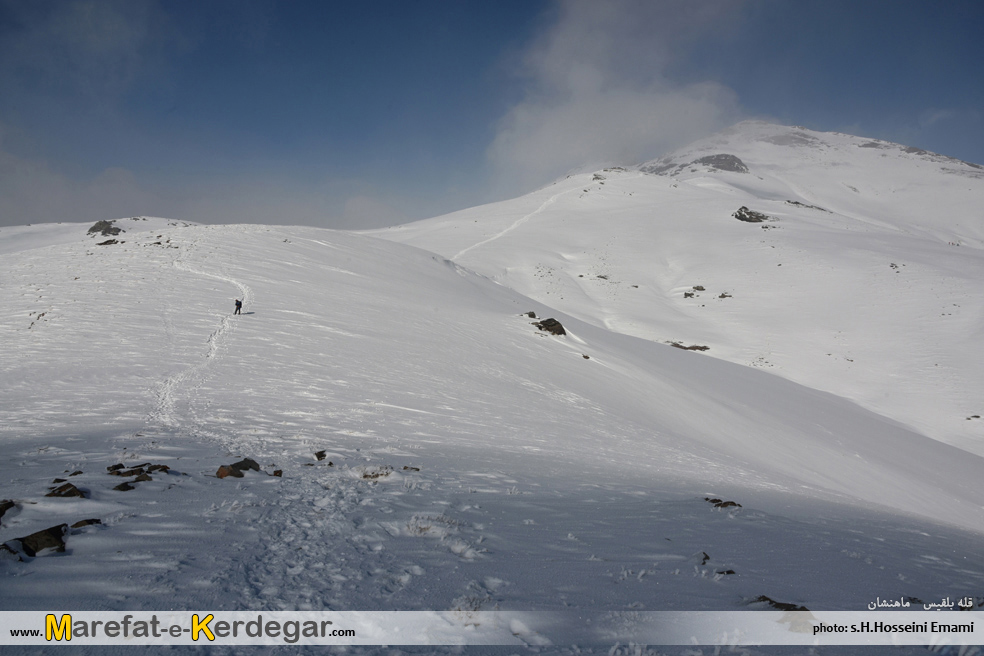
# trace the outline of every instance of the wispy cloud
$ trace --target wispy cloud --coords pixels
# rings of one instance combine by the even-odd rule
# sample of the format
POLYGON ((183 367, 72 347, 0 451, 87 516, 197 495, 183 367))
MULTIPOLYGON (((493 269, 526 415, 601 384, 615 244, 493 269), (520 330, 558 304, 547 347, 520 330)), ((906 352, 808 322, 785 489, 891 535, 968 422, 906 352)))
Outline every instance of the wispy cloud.
POLYGON ((128 87, 164 46, 173 46, 182 40, 169 26, 167 18, 154 0, 78 0, 55 2, 42 0, 30 3, 7 1, 0 6, 12 24, 21 27, 10 31, 0 41, 0 78, 8 91, 73 93, 90 102, 94 99, 112 99, 128 87))
POLYGON ((620 0, 605 2, 573 0, 556 4, 554 20, 536 37, 520 59, 520 73, 528 84, 525 97, 502 118, 488 154, 502 188, 521 188, 543 183, 578 165, 616 162, 631 163, 657 155, 732 122, 739 115, 736 95, 732 90, 713 81, 673 79, 672 68, 702 38, 708 38, 736 17, 742 2, 719 0, 688 2, 677 0, 620 0))

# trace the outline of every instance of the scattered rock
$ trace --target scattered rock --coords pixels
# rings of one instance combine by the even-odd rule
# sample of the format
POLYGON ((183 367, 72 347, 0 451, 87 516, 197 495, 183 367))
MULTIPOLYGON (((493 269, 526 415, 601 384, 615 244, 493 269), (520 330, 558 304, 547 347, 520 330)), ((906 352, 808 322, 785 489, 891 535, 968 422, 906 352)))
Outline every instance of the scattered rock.
POLYGON ((742 508, 741 504, 739 504, 733 501, 724 501, 718 498, 711 498, 705 497, 704 500, 712 504, 717 508, 722 508, 735 507, 742 508))
POLYGON ((65 546, 64 537, 68 528, 68 524, 61 524, 5 543, 8 549, 16 553, 18 545, 23 554, 33 558, 45 550, 53 549, 57 552, 65 552, 65 546))
POLYGON ((6 512, 11 509, 16 507, 15 501, 10 500, 0 500, 0 520, 6 512))
POLYGON ((722 299, 727 298, 732 298, 732 295, 725 293, 727 292, 722 292, 719 296, 718 298, 722 299))
POLYGON ((405 466, 404 465, 403 470, 408 471, 420 472, 420 468, 411 466, 405 466))
POLYGON ((393 472, 392 467, 386 466, 378 469, 363 471, 362 479, 369 480, 374 480, 388 476, 393 472))
POLYGON ((745 206, 741 206, 737 211, 732 214, 733 217, 743 222, 760 223, 769 220, 770 216, 751 210, 745 206))
POLYGON ((230 466, 223 465, 218 468, 216 475, 220 479, 232 476, 230 477, 242 478, 243 474, 242 471, 230 466))
POLYGON ((548 318, 533 324, 540 330, 548 332, 555 335, 566 335, 566 331, 560 322, 553 318, 548 318))
POLYGON ((727 569, 729 570, 720 570, 715 572, 716 574, 721 575, 733 575, 737 573, 732 569, 727 569))
POLYGON ((314 454, 317 460, 320 461, 324 460, 326 457, 326 452, 327 451, 324 450, 317 452, 314 454))
POLYGON ((711 169, 740 173, 746 173, 750 171, 741 159, 734 155, 728 154, 716 154, 700 158, 687 163, 676 163, 669 159, 661 159, 649 165, 640 168, 641 172, 653 174, 673 176, 689 169, 693 172, 697 172, 697 167, 705 166, 711 169))
POLYGON ((583 359, 590 359, 590 356, 586 355, 587 354, 582 354, 583 359))
POLYGON ((695 291, 704 291, 706 290, 704 286, 700 285, 696 285, 691 288, 695 291))
POLYGON ((136 488, 128 482, 124 482, 112 488, 115 490, 120 491, 128 491, 136 488))
POLYGON ((77 497, 86 498, 85 493, 70 483, 66 483, 64 484, 45 495, 47 497, 77 497))
POLYGON ((147 468, 147 472, 154 472, 156 471, 167 472, 171 469, 166 465, 158 464, 156 465, 152 465, 147 468))
POLYGON ((809 609, 804 606, 783 602, 778 602, 764 595, 761 595, 749 603, 766 603, 777 610, 788 611, 809 611, 809 609))
POLYGON ((217 478, 233 477, 238 478, 243 477, 243 472, 249 470, 260 472, 260 467, 258 463, 251 459, 247 458, 230 465, 224 465, 219 467, 216 473, 217 478))
POLYGON ((78 521, 71 525, 71 528, 75 529, 90 525, 101 524, 101 519, 95 518, 91 518, 78 521))
POLYGON ((54 484, 62 483, 66 482, 66 479, 59 478, 55 478, 52 482, 54 484))
POLYGON ((272 475, 276 477, 282 477, 283 471, 281 470, 275 470, 272 475))
POLYGON ((694 292, 684 292, 684 298, 692 298, 695 296, 694 292))
POLYGON ((701 559, 700 565, 703 565, 707 563, 710 559, 709 555, 705 552, 701 551, 699 555, 700 555, 701 559))
POLYGON ((152 477, 146 473, 142 473, 134 478, 134 482, 140 482, 153 481, 152 477))
POLYGON ((672 346, 683 350, 694 351, 707 351, 711 347, 704 345, 695 345, 685 346, 679 342, 668 342, 672 346))
POLYGON ((68 475, 71 477, 83 474, 84 473, 80 470, 77 470, 68 475))
POLYGON ((122 243, 115 239, 110 239, 103 242, 100 242, 95 245, 97 245, 101 246, 106 245, 114 245, 120 243, 122 243))
POLYGON ((119 234, 124 231, 120 228, 113 225, 114 221, 101 220, 96 222, 93 226, 90 227, 87 233, 90 235, 99 234, 103 236, 114 236, 119 234))
POLYGON ((701 164, 717 170, 741 173, 748 173, 749 169, 738 156, 727 154, 718 154, 703 157, 692 162, 692 164, 701 164))
POLYGON ((787 199, 786 203, 792 205, 805 208, 817 210, 825 212, 830 213, 829 211, 819 206, 806 204, 798 201, 788 200, 787 199))
POLYGON ((142 467, 137 468, 128 469, 120 470, 115 470, 108 473, 111 475, 125 477, 135 476, 146 473, 142 467))
POLYGON ((118 471, 119 470, 124 469, 124 465, 120 463, 107 467, 107 471, 110 472, 118 471))
POLYGON ((537 317, 535 313, 536 312, 531 311, 529 312, 527 312, 526 315, 529 318, 536 319, 537 317))

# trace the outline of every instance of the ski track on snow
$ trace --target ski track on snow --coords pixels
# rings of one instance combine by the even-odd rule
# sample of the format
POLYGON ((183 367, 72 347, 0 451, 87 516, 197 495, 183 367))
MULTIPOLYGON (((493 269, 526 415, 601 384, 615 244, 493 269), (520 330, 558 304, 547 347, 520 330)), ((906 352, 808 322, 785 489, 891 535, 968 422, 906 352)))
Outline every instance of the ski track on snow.
MULTIPOLYGON (((210 333, 206 340, 208 348, 202 359, 196 364, 174 375, 166 377, 158 386, 156 404, 150 415, 151 420, 165 428, 177 428, 181 423, 176 412, 177 393, 187 382, 192 381, 189 391, 191 396, 202 387, 207 378, 206 372, 209 366, 218 355, 221 340, 232 328, 231 315, 223 315, 217 328, 210 333)), ((196 275, 230 283, 237 287, 243 299, 243 306, 248 307, 252 302, 254 296, 250 287, 231 277, 216 273, 195 268, 176 258, 172 263, 173 268, 196 275)), ((202 431, 201 420, 191 408, 194 426, 193 432, 198 433, 202 431)), ((165 334, 170 334, 170 319, 164 318, 165 334)))
POLYGON ((511 225, 495 235, 462 250, 449 259, 453 263, 460 257, 470 251, 483 245, 499 239, 528 221, 535 216, 541 213, 548 207, 557 201, 561 196, 570 193, 575 189, 570 189, 559 193, 551 197, 535 210, 519 219, 511 225))

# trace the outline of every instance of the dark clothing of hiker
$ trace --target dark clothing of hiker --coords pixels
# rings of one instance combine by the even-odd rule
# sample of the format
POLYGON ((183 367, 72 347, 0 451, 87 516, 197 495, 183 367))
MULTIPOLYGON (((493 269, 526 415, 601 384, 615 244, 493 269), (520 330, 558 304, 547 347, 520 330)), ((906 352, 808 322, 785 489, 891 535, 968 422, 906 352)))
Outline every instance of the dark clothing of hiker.
POLYGON ((242 305, 242 301, 236 298, 235 303, 235 310, 234 314, 238 315, 241 314, 242 305))

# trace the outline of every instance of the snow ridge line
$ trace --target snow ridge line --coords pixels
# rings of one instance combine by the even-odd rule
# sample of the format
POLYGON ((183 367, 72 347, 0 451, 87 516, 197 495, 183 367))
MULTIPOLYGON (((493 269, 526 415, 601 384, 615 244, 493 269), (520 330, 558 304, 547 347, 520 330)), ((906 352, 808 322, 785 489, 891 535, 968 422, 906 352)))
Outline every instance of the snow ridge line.
POLYGON ((506 228, 492 237, 488 238, 462 250, 449 259, 452 262, 466 253, 478 247, 498 239, 510 232, 514 230, 527 221, 543 211, 557 200, 561 196, 575 190, 569 189, 552 196, 534 211, 522 217, 506 228))
MULTIPOLYGON (((212 360, 217 356, 221 338, 231 329, 232 325, 229 315, 223 315, 218 326, 206 339, 208 349, 202 361, 175 375, 166 377, 158 386, 156 407, 150 413, 151 420, 167 428, 176 428, 180 423, 175 413, 176 391, 188 379, 198 379, 191 391, 199 390, 205 381, 204 372, 212 360)), ((230 277, 193 268, 178 260, 174 260, 171 265, 182 271, 231 283, 238 288, 245 307, 253 298, 252 290, 246 285, 230 277)))

